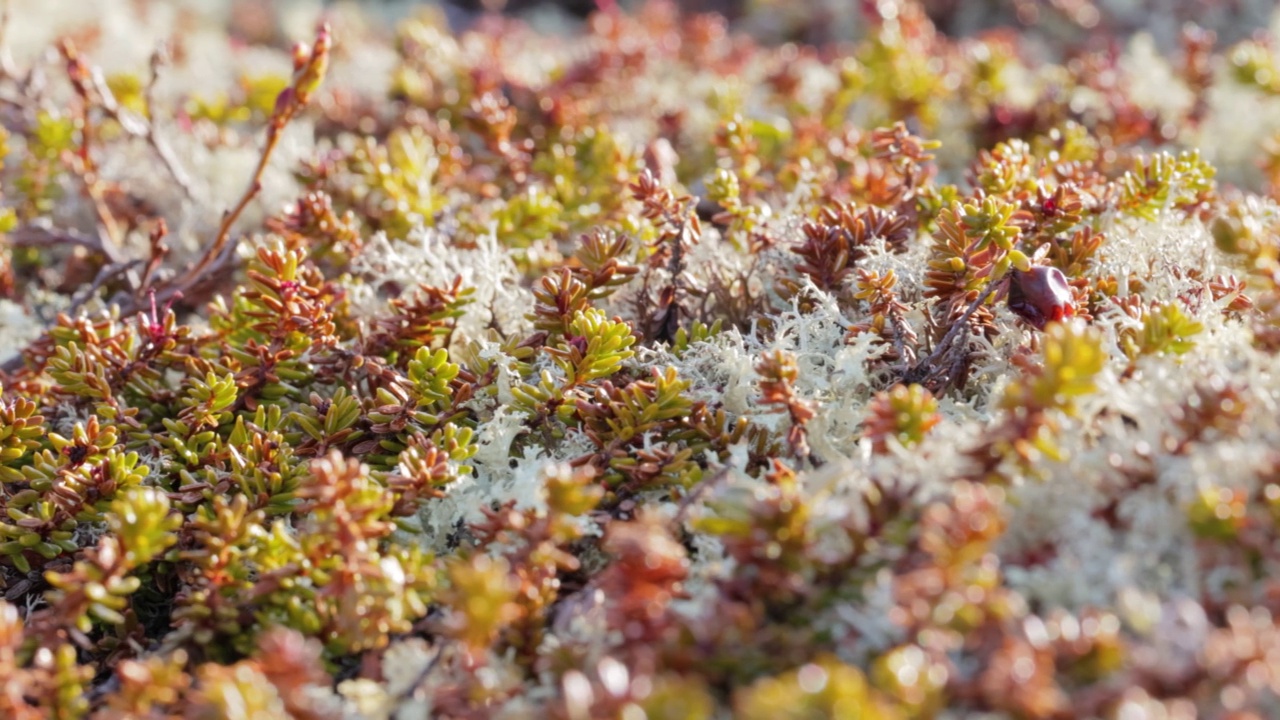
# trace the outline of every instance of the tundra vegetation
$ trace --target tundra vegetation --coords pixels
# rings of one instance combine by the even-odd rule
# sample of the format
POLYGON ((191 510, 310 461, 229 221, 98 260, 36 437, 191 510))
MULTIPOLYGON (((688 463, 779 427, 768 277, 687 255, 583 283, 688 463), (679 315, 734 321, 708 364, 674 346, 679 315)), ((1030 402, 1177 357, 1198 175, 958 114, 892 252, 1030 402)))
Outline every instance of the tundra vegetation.
POLYGON ((430 6, 388 28, 343 5, 323 15, 234 2, 228 15, 197 2, 11 0, 0 24, 0 718, 158 718, 955 719, 1280 717, 1280 57, 1268 31, 1226 38, 1190 23, 1173 35, 1123 34, 1107 2, 1006 3, 1027 27, 947 35, 934 3, 884 0, 845 10, 855 36, 803 43, 765 41, 740 29, 799 20, 791 3, 748 3, 736 23, 659 1, 601 5, 567 34, 494 14, 455 30, 430 6))

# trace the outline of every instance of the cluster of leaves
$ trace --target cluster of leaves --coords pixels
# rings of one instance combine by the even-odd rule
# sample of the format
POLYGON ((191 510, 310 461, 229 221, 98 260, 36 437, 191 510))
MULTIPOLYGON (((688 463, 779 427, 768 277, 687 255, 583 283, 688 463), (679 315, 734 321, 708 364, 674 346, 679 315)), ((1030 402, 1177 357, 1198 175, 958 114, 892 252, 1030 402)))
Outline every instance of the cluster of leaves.
POLYGON ((617 718, 932 718, 951 712, 1022 718, 1274 715, 1280 704, 1279 461, 1271 382, 1280 345, 1280 212, 1262 196, 1222 184, 1188 132, 1211 116, 1215 86, 1274 96, 1280 67, 1264 38, 1217 50, 1208 34, 1186 31, 1180 78, 1194 100, 1177 110, 1141 106, 1127 91, 1140 80, 1112 49, 1076 48, 1061 65, 1032 65, 1007 33, 952 39, 936 29, 927 2, 864 3, 867 35, 851 45, 770 47, 733 31, 727 20, 653 0, 629 13, 603 2, 571 39, 544 37, 514 19, 488 15, 457 36, 431 11, 406 19, 394 34, 323 24, 291 53, 292 76, 235 73, 235 90, 158 99, 159 73, 191 69, 157 51, 147 81, 93 66, 94 38, 70 35, 25 70, 0 57, 0 146, 22 145, 0 172, 0 303, 36 330, 0 371, 0 716, 18 718, 494 717, 617 718), (1140 586, 1105 602, 1052 603, 1027 579, 1067 552, 1070 538, 1044 538, 1020 525, 1065 473, 1080 486, 1091 537, 1185 536, 1187 580, 1179 600, 1140 586), (224 209, 175 145, 256 160, 245 191, 224 209), (340 82, 365 71, 366 45, 394 45, 394 61, 378 92, 340 82), (269 172, 287 138, 310 132, 283 176, 269 172), (1239 474, 1184 481, 1211 462, 1239 455, 1239 474), (1196 381, 1188 397, 1150 397, 1185 374, 1196 381), (265 192, 293 201, 252 216, 265 192), (1168 511, 1153 521, 1131 499, 1168 511), (1199 257, 1167 256, 1162 241, 1199 257))

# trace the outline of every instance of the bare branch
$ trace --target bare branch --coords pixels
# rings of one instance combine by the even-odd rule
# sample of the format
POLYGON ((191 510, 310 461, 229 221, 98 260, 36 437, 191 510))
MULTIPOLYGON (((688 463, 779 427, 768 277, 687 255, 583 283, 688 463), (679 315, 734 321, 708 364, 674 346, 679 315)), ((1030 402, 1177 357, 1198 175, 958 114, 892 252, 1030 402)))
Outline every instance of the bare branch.
POLYGON ((240 216, 262 189, 262 178, 285 127, 306 104, 326 73, 332 42, 329 25, 325 23, 317 29, 314 43, 310 49, 301 44, 295 48, 295 74, 292 83, 279 94, 267 130, 266 141, 248 185, 235 206, 224 214, 217 234, 196 263, 180 276, 174 284, 161 293, 165 299, 179 293, 184 293, 202 282, 210 268, 226 254, 233 226, 240 216))
POLYGON ((130 272, 139 266, 143 264, 144 260, 136 259, 128 261, 113 263, 102 266, 92 283, 82 287, 78 290, 73 298, 68 313, 74 314, 103 286, 113 278, 130 272))
POLYGON ((93 67, 90 76, 104 112, 132 136, 145 140, 188 200, 195 200, 195 194, 190 179, 171 148, 157 132, 155 121, 154 89, 159 77, 159 70, 165 62, 167 53, 162 44, 152 55, 150 61, 151 75, 145 90, 144 99, 148 117, 141 117, 129 109, 120 106, 99 68, 93 67))
POLYGON ((8 243, 15 247, 55 247, 59 245, 69 245, 81 247, 104 256, 112 263, 117 263, 122 260, 113 244, 105 240, 101 235, 95 236, 87 235, 78 230, 48 226, 29 224, 17 228, 9 232, 6 237, 8 243))
POLYGON ((908 369, 903 375, 903 382, 907 384, 919 383, 932 375, 936 365, 950 349, 954 342, 962 331, 968 332, 968 320, 973 314, 998 288, 1000 281, 991 281, 983 292, 969 305, 961 316, 950 327, 932 353, 922 361, 908 369))

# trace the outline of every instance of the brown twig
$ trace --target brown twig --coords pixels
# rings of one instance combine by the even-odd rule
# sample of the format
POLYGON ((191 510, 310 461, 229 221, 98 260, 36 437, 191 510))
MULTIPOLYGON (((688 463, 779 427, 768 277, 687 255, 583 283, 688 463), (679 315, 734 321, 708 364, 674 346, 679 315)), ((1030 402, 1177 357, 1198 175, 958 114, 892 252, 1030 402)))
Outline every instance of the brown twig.
POLYGON ((102 266, 92 283, 79 289, 73 298, 68 313, 75 313, 104 285, 113 278, 131 271, 143 263, 141 259, 132 260, 112 263, 102 266))
POLYGON ((313 46, 309 50, 304 46, 295 47, 294 57, 295 71, 293 82, 279 94, 267 131, 266 141, 248 185, 235 206, 224 214, 217 234, 196 263, 184 273, 170 290, 180 292, 198 284, 207 270, 220 256, 228 244, 234 223, 262 189, 262 178, 285 127, 298 111, 304 107, 324 76, 332 44, 329 26, 326 22, 318 28, 313 46))
POLYGON ((152 53, 149 64, 151 74, 144 92, 144 102, 146 109, 146 117, 139 117, 127 109, 120 107, 102 75, 96 68, 92 75, 95 87, 102 101, 103 109, 127 132, 146 141, 188 200, 194 201, 196 196, 190 179, 172 149, 156 131, 154 93, 159 77, 159 70, 167 60, 167 50, 163 44, 152 53))
POLYGON ((969 319, 977 310, 998 288, 1000 281, 991 281, 983 292, 969 305, 961 316, 950 327, 932 353, 923 360, 910 368, 904 373, 902 380, 904 384, 916 384, 922 382, 932 374, 935 366, 950 349, 952 345, 963 329, 967 333, 969 319))
POLYGON ((895 306, 890 308, 887 314, 894 331, 894 346, 902 368, 909 368, 916 358, 915 349, 906 345, 907 338, 912 338, 914 343, 915 334, 904 318, 900 307, 895 306))
MULTIPOLYGON (((246 188, 235 205, 224 213, 217 233, 196 262, 184 271, 164 288, 157 288, 157 298, 166 301, 182 296, 193 297, 191 290, 206 282, 213 273, 225 266, 235 247, 230 241, 233 225, 262 190, 262 177, 279 142, 283 130, 290 120, 306 105, 325 74, 332 44, 328 23, 324 23, 317 30, 315 41, 310 49, 301 44, 294 49, 294 62, 295 72, 292 83, 279 94, 267 130, 266 140, 253 173, 246 188)), ((142 307, 137 296, 129 303, 122 305, 121 311, 125 316, 134 313, 142 307)))
POLYGON ((113 245, 106 241, 103 237, 87 235, 77 230, 30 224, 24 225, 9 232, 5 238, 12 247, 55 247, 59 245, 74 245, 102 255, 111 263, 117 263, 122 260, 113 245))
POLYGON ((437 645, 435 653, 432 658, 419 672, 414 679, 399 695, 399 699, 404 700, 413 697, 419 690, 423 684, 439 664, 448 646, 448 640, 437 645))
MULTIPOLYGON (((196 262, 171 283, 156 293, 158 300, 167 301, 186 294, 209 279, 210 275, 224 267, 231 257, 235 246, 229 242, 233 225, 262 188, 262 177, 286 125, 306 105, 326 74, 332 43, 329 25, 323 22, 317 29, 315 40, 311 47, 300 44, 294 48, 294 74, 291 84, 279 94, 267 131, 266 142, 248 186, 234 207, 224 214, 217 234, 196 262)), ((96 240, 74 231, 45 229, 29 226, 9 234, 8 240, 15 245, 53 245, 59 242, 69 242, 103 254, 112 263, 99 273, 90 292, 117 274, 131 270, 142 261, 124 263, 110 238, 100 237, 96 240)), ((115 108, 117 121, 130 133, 128 122, 120 119, 133 116, 123 114, 98 71, 89 71, 68 40, 61 46, 73 83, 82 97, 87 97, 87 85, 91 79, 106 111, 111 114, 108 106, 115 108)), ((136 293, 118 307, 124 317, 137 312, 144 306, 136 293)), ((0 373, 12 373, 22 366, 25 358, 20 354, 0 365, 0 373)), ((155 268, 148 267, 148 277, 155 273, 155 268)))
POLYGON ((152 54, 150 61, 151 76, 145 90, 146 116, 141 116, 120 105, 99 67, 89 65, 69 40, 64 39, 60 44, 60 49, 67 64, 72 83, 87 106, 91 103, 97 105, 129 135, 145 140, 189 201, 196 198, 190 180, 173 151, 157 132, 154 120, 154 89, 159 77, 159 69, 165 60, 165 51, 163 45, 152 54))
POLYGON ((170 249, 164 240, 168 233, 167 224, 163 218, 159 218, 149 234, 149 258, 138 287, 139 290, 145 290, 150 287, 164 259, 169 253, 170 249))
POLYGON ((681 524, 694 504, 713 488, 729 477, 732 465, 723 465, 713 475, 698 482, 691 491, 687 493, 678 506, 673 522, 677 527, 681 524))
POLYGON ((81 142, 76 152, 64 154, 70 169, 82 182, 85 194, 90 201, 96 215, 100 234, 113 247, 119 249, 123 243, 120 227, 103 194, 103 186, 91 149, 95 137, 93 125, 90 121, 90 111, 94 103, 92 84, 95 75, 101 75, 99 70, 89 67, 70 38, 63 38, 58 44, 58 49, 63 59, 69 81, 81 101, 78 110, 81 132, 81 142))

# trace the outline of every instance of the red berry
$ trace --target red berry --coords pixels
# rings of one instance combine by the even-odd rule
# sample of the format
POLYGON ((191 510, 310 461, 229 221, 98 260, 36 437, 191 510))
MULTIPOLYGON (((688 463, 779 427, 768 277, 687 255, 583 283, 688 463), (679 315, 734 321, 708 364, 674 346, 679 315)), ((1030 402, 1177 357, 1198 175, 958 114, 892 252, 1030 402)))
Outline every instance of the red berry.
POLYGON ((1065 276, 1061 271, 1052 267, 1036 266, 1027 271, 1013 270, 1007 304, 1011 310, 1036 328, 1042 331, 1049 321, 1060 321, 1074 316, 1075 312, 1073 297, 1065 276))

